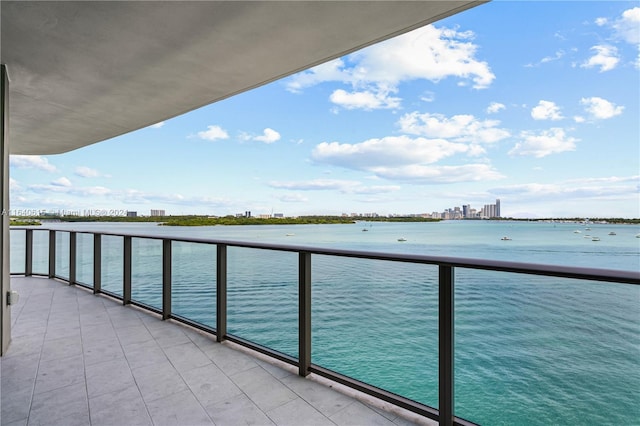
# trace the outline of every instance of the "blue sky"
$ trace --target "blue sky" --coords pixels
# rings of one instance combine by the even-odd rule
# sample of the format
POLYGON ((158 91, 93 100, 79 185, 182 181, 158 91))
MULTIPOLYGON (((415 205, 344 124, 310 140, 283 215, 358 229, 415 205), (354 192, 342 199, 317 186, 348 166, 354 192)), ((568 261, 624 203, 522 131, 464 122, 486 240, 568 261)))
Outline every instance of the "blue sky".
POLYGON ((503 217, 640 217, 640 3, 615 1, 523 2, 494 1, 412 32, 254 90, 129 134, 64 154, 47 156, 11 156, 11 210, 129 210, 148 215, 150 209, 164 209, 169 214, 229 215, 250 210, 254 215, 274 213, 292 215, 359 213, 398 214, 428 213, 466 204, 478 209, 500 197, 503 217))

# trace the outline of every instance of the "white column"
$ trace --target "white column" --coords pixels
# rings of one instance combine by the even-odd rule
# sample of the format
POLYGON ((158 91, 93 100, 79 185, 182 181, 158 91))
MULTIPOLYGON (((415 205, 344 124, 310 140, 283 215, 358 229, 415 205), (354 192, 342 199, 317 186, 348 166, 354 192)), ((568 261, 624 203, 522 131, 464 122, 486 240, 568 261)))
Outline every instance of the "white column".
POLYGON ((0 277, 1 281, 0 308, 0 355, 4 355, 8 349, 11 338, 11 321, 10 308, 7 303, 10 289, 9 230, 10 209, 9 204, 9 143, 8 136, 9 114, 8 108, 9 104, 8 94, 9 90, 9 85, 7 73, 5 65, 0 65, 0 177, 0 209, 2 213, 1 217, 0 232, 0 277))

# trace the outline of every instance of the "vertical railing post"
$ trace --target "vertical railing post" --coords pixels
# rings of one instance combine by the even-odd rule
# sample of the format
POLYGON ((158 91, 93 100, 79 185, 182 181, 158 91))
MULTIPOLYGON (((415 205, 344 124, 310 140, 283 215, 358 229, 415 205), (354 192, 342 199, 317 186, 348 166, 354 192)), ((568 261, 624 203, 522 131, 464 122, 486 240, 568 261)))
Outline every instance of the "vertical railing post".
POLYGON ((124 236, 123 241, 124 246, 123 247, 123 305, 131 304, 131 288, 132 266, 132 236, 124 236))
POLYGON ((227 246, 224 244, 217 244, 216 251, 216 340, 221 343, 225 338, 227 331, 227 246))
POLYGON ((49 230, 49 264, 48 271, 49 269, 48 276, 50 278, 54 278, 56 271, 56 263, 55 265, 56 257, 56 230, 49 230))
POLYGON ((100 293, 101 289, 101 240, 101 234, 94 234, 93 255, 93 263, 94 267, 93 272, 93 293, 95 294, 100 293))
POLYGON ((25 276, 31 276, 33 272, 33 229, 27 229, 25 236, 25 276))
POLYGON ((172 258, 171 251, 171 240, 167 239, 163 239, 163 294, 162 302, 163 306, 162 315, 163 320, 169 319, 171 315, 171 262, 172 258))
POLYGON ((311 362, 311 253, 307 252, 300 252, 299 255, 299 376, 308 376, 311 362))
POLYGON ((77 236, 76 232, 70 232, 69 235, 69 281, 68 281, 70 285, 76 285, 76 267, 77 257, 76 259, 77 236))
POLYGON ((439 402, 438 406, 439 412, 439 424, 448 426, 453 425, 454 417, 454 315, 454 268, 451 266, 440 265, 439 268, 439 402))

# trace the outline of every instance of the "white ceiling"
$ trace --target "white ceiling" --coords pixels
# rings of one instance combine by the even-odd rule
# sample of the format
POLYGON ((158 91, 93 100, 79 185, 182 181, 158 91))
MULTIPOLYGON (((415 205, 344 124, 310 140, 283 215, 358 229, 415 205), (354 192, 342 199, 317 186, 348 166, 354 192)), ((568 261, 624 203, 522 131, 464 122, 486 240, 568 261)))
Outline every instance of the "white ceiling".
POLYGON ((485 1, 161 1, 157 2, 127 1, 100 2, 88 1, 2 1, 0 5, 1 25, 1 62, 7 65, 10 82, 10 150, 12 154, 54 154, 68 151, 139 129, 234 95, 432 22, 485 1))

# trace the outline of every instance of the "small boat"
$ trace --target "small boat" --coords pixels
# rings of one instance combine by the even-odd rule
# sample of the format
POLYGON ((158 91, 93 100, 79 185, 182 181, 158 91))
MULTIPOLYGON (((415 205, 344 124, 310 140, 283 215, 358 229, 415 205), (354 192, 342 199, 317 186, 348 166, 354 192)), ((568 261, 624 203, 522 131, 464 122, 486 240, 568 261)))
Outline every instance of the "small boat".
POLYGON ((573 232, 578 234, 582 232, 580 230, 576 230, 574 231, 573 232))
POLYGON ((591 230, 591 228, 590 227, 586 227, 585 230, 591 230))
POLYGON ((600 238, 598 237, 594 237, 593 236, 592 241, 600 241, 600 238))
POLYGON ((285 234, 285 236, 295 236, 295 234, 293 233, 289 233, 285 234))
POLYGON ((402 242, 407 241, 407 239, 403 237, 400 238, 399 237, 397 241, 402 242))
POLYGON ((609 235, 613 235, 611 236, 616 235, 618 235, 614 232, 612 231, 607 234, 609 235))
POLYGON ((369 230, 365 228, 363 228, 362 231, 364 232, 368 232, 369 230))
POLYGON ((636 238, 640 238, 640 233, 639 233, 635 235, 636 238))
POLYGON ((505 236, 500 239, 504 241, 509 241, 513 239, 509 238, 511 237, 505 236))

